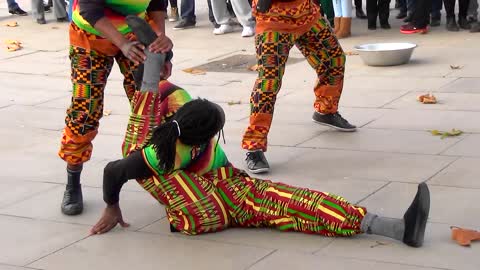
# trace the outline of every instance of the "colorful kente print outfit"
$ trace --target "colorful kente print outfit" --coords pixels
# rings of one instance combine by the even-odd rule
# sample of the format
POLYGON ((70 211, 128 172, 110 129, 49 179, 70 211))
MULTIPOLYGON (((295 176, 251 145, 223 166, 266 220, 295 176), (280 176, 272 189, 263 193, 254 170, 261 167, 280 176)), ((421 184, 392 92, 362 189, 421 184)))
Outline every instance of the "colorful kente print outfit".
MULTIPOLYGON (((143 149, 139 147, 145 143, 143 136, 149 137, 150 132, 145 132, 149 125, 131 118, 135 123, 129 123, 125 145, 137 145, 138 152, 131 148, 126 158, 109 163, 105 169, 104 181, 104 199, 109 204, 117 203, 121 185, 131 178, 142 178, 137 182, 158 201, 165 206, 168 219, 174 229, 188 235, 220 231, 229 227, 270 227, 285 231, 296 231, 331 236, 349 236, 361 233, 360 225, 367 209, 350 204, 342 197, 326 193, 250 177, 244 172, 233 167, 229 162, 220 145, 213 138, 208 144, 199 146, 189 146, 177 141, 175 165, 172 173, 164 173, 160 167, 154 147, 147 144, 143 149), (129 131, 135 125, 140 131, 136 137, 129 131), (105 189, 113 183, 119 183, 120 187, 105 189)), ((184 102, 188 102, 189 98, 184 90, 179 89, 172 93, 160 103, 158 99, 132 101, 132 115, 149 114, 153 113, 155 117, 145 116, 145 119, 154 119, 161 122, 170 117, 184 102), (149 109, 142 109, 137 102, 145 104, 149 109)), ((152 94, 142 93, 146 98, 152 94)), ((164 88, 159 91, 165 93, 164 88)))
MULTIPOLYGON (((150 0, 110 0, 93 2, 89 1, 85 6, 90 8, 87 18, 83 18, 79 3, 83 4, 82 0, 75 0, 73 20, 69 28, 70 50, 69 55, 71 63, 72 98, 70 107, 67 109, 65 121, 66 126, 62 134, 59 156, 72 166, 88 161, 91 156, 93 147, 92 142, 97 133, 100 119, 103 115, 104 95, 104 89, 114 61, 116 61, 124 78, 123 84, 128 100, 132 99, 136 89, 133 72, 136 68, 135 64, 124 56, 120 50, 110 41, 98 35, 97 31, 91 26, 105 15, 128 40, 135 40, 135 36, 130 31, 125 22, 125 16, 129 14, 136 14, 144 17, 146 11, 149 6, 150 0)), ((163 10, 164 8, 161 4, 165 0, 151 0, 158 4, 151 10, 163 10)), ((151 20, 150 25, 154 26, 151 20)))
POLYGON ((345 64, 345 55, 327 20, 320 17, 319 8, 312 0, 298 0, 291 2, 277 2, 273 0, 272 8, 265 14, 257 12, 254 7, 257 23, 257 31, 255 39, 258 73, 250 99, 250 124, 243 135, 242 148, 249 150, 267 150, 267 138, 272 122, 276 98, 281 86, 286 64, 290 50, 294 45, 300 50, 317 74, 317 80, 314 90, 315 97, 314 108, 317 112, 328 114, 337 112, 339 100, 342 93, 345 64))

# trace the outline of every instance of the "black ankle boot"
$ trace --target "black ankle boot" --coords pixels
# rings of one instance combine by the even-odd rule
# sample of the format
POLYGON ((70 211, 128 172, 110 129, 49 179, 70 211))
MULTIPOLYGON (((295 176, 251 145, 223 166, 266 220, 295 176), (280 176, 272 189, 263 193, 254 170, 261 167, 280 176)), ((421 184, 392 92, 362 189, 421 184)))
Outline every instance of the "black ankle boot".
POLYGON ((459 27, 463 29, 471 29, 471 25, 467 19, 468 18, 463 18, 459 17, 458 22, 459 27))
POLYGON ((413 201, 408 209, 404 215, 405 229, 403 240, 404 243, 410 246, 415 247, 420 247, 423 243, 424 239, 424 235, 429 214, 430 206, 430 195, 428 187, 425 183, 420 183, 415 197, 413 201))
POLYGON ((366 15, 361 7, 357 7, 356 10, 356 17, 360 19, 367 19, 367 15, 366 15))
POLYGON ((82 213, 83 209, 83 199, 80 181, 81 168, 77 171, 72 171, 67 168, 68 180, 61 205, 61 211, 66 215, 77 215, 82 213))
POLYGON ((451 31, 455 32, 459 31, 459 28, 456 22, 455 18, 447 18, 446 29, 449 31, 451 31))

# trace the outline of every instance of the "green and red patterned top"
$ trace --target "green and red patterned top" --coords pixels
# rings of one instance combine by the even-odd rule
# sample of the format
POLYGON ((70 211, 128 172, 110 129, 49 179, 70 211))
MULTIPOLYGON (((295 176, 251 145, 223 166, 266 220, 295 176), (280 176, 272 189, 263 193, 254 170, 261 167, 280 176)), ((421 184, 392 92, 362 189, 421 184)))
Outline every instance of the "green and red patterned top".
POLYGON ((136 15, 144 19, 147 11, 166 11, 165 0, 74 0, 73 7, 72 21, 80 28, 88 32, 97 35, 101 34, 93 27, 98 20, 103 17, 107 17, 114 26, 121 34, 126 34, 132 31, 128 26, 125 19, 127 15, 136 15))

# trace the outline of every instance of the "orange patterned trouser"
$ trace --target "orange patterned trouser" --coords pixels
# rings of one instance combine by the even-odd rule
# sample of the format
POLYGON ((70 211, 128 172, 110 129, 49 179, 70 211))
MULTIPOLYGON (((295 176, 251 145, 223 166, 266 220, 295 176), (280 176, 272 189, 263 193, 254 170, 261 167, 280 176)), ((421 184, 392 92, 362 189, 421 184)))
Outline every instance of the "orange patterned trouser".
POLYGON ((267 150, 267 138, 273 117, 274 107, 277 95, 280 89, 283 76, 290 49, 296 45, 316 72, 318 77, 314 90, 315 96, 314 109, 321 113, 336 113, 343 86, 343 81, 345 65, 345 55, 339 43, 325 19, 321 18, 309 31, 299 36, 294 34, 274 32, 266 32, 256 35, 256 45, 258 74, 250 100, 251 111, 250 118, 250 124, 243 136, 242 147, 248 150, 267 150))
MULTIPOLYGON (((70 51, 69 55, 71 62, 72 98, 70 107, 67 110, 67 115, 65 119, 66 126, 63 131, 59 156, 71 165, 75 165, 80 164, 89 160, 91 156, 93 146, 91 142, 96 137, 100 119, 103 115, 103 107, 104 89, 115 59, 124 77, 124 88, 129 100, 131 99, 136 89, 133 73, 136 66, 121 53, 120 50, 109 41, 92 34, 85 32, 72 23, 70 26, 70 51)), ((133 35, 127 34, 127 39, 133 39, 133 35)))

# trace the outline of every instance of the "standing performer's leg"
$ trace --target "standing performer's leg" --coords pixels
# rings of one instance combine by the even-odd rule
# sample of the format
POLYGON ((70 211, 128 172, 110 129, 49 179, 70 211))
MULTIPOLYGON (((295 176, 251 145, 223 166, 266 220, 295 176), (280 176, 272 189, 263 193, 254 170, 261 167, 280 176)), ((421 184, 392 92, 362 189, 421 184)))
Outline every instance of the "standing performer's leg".
POLYGON ((250 152, 247 155, 247 166, 249 170, 254 173, 266 172, 270 168, 263 154, 267 149, 267 139, 270 128, 272 122, 276 97, 281 87, 281 83, 289 53, 294 42, 294 38, 293 34, 284 34, 276 32, 266 32, 261 34, 257 34, 255 38, 256 43, 257 65, 258 75, 250 99, 250 107, 251 111, 250 118, 250 123, 244 134, 242 142, 242 147, 250 152))
POLYGON ((315 70, 318 76, 316 85, 314 91, 316 98, 314 105, 315 111, 313 116, 313 120, 320 124, 329 126, 341 131, 355 131, 356 127, 352 125, 338 113, 338 105, 342 91, 346 57, 338 41, 333 34, 331 29, 325 19, 321 18, 311 29, 300 37, 295 43, 310 64, 315 70))

